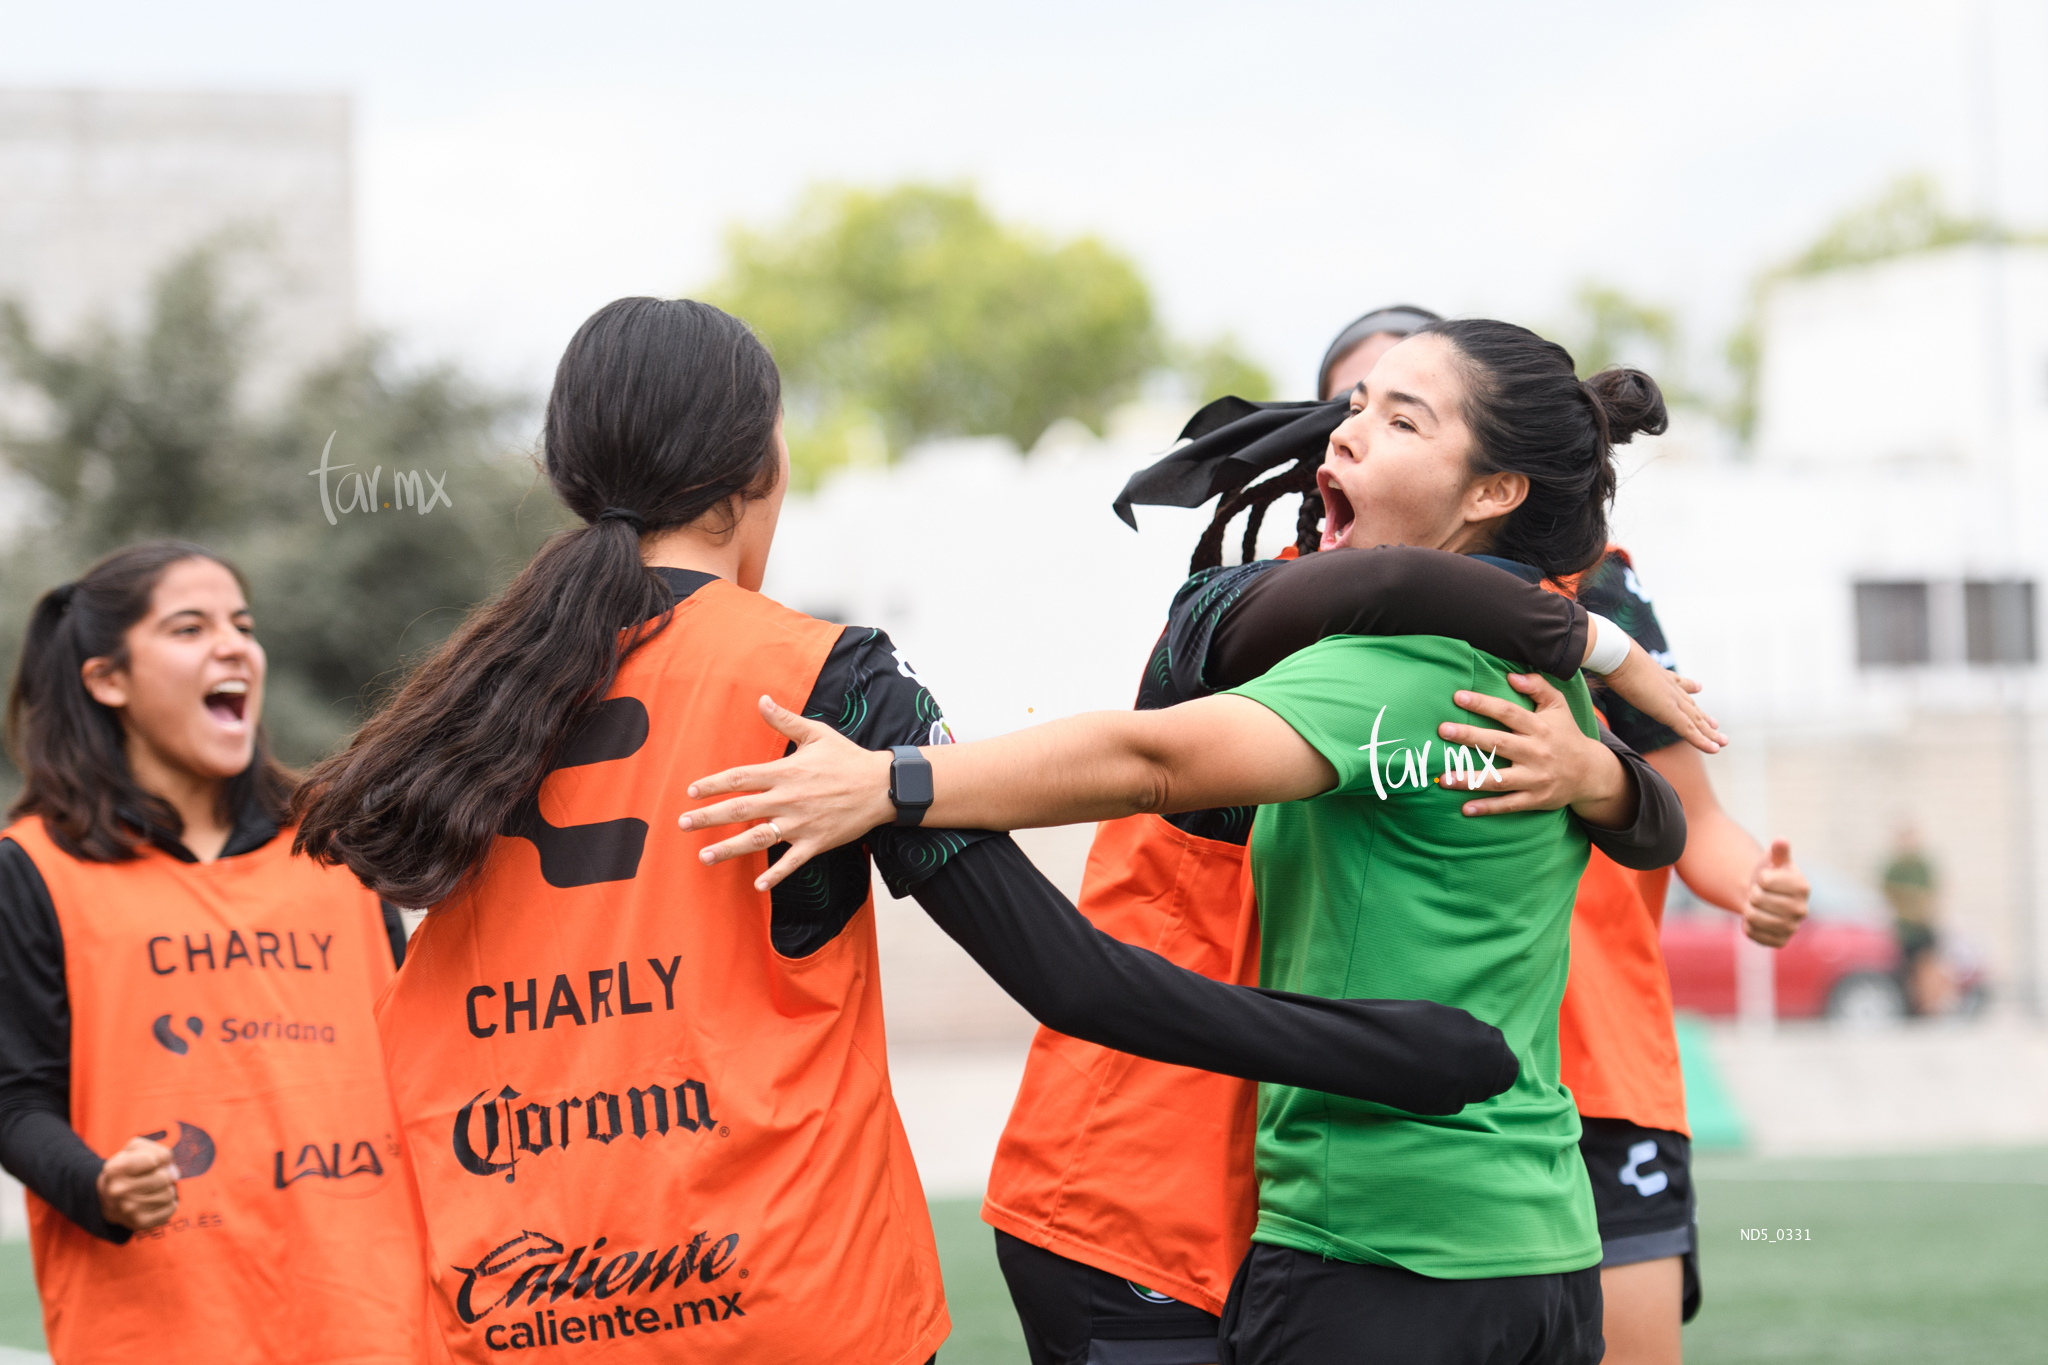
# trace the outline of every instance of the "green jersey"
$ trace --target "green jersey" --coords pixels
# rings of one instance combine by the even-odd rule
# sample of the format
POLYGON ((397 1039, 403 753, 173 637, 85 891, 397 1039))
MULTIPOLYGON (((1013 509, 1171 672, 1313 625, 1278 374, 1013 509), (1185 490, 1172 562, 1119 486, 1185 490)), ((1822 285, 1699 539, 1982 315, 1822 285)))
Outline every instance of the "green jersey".
MULTIPOLYGON (((1249 851, 1261 916, 1261 984, 1326 997, 1425 999, 1465 1009, 1501 1030, 1521 1065, 1508 1092, 1449 1117, 1429 1117, 1292 1087, 1262 1085, 1256 1155, 1261 1204, 1255 1240, 1340 1260, 1397 1266, 1438 1278, 1465 1279, 1565 1272, 1595 1265, 1602 1255, 1574 1105, 1559 1078, 1558 1015, 1568 969, 1570 915, 1590 844, 1564 811, 1466 818, 1458 793, 1431 784, 1446 771, 1487 770, 1499 761, 1487 746, 1446 746, 1436 731, 1443 721, 1498 728, 1453 704, 1460 688, 1529 704, 1505 682, 1511 666, 1460 641, 1440 637, 1324 639, 1235 691, 1275 711, 1334 766, 1338 785, 1320 797, 1259 810, 1249 851)), ((1597 733, 1587 686, 1577 677, 1559 685, 1583 731, 1597 733)))

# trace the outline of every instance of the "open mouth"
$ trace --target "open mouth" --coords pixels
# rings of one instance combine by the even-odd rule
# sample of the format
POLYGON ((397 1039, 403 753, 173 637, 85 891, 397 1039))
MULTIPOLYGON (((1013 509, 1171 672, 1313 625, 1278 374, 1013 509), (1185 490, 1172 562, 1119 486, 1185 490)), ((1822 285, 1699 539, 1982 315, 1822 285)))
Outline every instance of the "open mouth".
POLYGON ((223 723, 240 724, 245 718, 248 696, 248 684, 241 680, 229 680, 215 685, 204 697, 204 704, 212 716, 223 723))
POLYGON ((1319 550, 1328 550, 1344 544, 1357 517, 1351 502, 1326 469, 1317 471, 1317 486, 1324 504, 1323 528, 1319 545, 1319 550))

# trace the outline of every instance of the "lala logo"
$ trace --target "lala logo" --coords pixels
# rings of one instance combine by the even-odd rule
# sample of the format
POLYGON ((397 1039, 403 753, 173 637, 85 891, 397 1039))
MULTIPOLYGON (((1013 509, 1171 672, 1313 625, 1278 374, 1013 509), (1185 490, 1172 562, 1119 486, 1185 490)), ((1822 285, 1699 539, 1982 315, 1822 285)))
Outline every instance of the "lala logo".
MULTIPOLYGON (((1431 786, 1428 770, 1434 740, 1426 740, 1418 752, 1405 737, 1382 738, 1380 731, 1387 707, 1382 706, 1375 718, 1369 743, 1357 747, 1367 753, 1374 789, 1379 799, 1388 800, 1390 790, 1431 786)), ((1499 750, 1482 751, 1473 746, 1444 744, 1442 754, 1441 784, 1447 788, 1458 786, 1475 791, 1490 779, 1497 784, 1503 782, 1494 764, 1499 750)))
MULTIPOLYGON (((288 1174, 285 1150, 274 1152, 273 1185, 278 1191, 304 1180, 339 1181, 359 1176, 369 1176, 374 1182, 385 1175, 385 1168, 379 1158, 376 1145, 368 1140, 355 1141, 344 1159, 342 1142, 334 1142, 324 1146, 317 1143, 302 1144, 288 1174)), ((389 1148, 394 1156, 397 1148, 393 1142, 389 1148)))

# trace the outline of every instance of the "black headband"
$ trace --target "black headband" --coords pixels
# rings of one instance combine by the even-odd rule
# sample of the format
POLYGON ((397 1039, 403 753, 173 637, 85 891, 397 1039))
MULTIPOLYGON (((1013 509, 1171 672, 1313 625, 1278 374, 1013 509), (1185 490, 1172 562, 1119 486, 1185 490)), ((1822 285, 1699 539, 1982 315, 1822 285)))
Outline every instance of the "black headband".
POLYGON ((1113 505, 1118 516, 1136 530, 1133 505, 1197 507, 1217 496, 1240 489, 1264 471, 1303 459, 1321 460, 1331 434, 1350 415, 1348 396, 1324 402, 1253 402, 1232 396, 1218 399, 1199 410, 1179 435, 1188 442, 1132 476, 1113 505))
POLYGON ((1403 337, 1410 336, 1442 318, 1434 312, 1410 305, 1396 305, 1368 312, 1347 325, 1330 344, 1319 367, 1317 378, 1317 393, 1321 393, 1326 384, 1330 370, 1345 354, 1359 343, 1376 334, 1388 333, 1403 337))

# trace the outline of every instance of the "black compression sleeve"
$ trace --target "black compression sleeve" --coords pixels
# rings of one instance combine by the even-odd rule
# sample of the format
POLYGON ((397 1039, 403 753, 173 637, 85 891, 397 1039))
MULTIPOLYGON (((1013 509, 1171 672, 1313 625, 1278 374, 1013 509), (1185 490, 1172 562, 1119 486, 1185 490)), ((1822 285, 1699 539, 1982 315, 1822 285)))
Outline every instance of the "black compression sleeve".
POLYGON ((1574 602, 1469 556, 1413 547, 1323 550, 1253 577, 1217 624, 1203 670, 1203 682, 1218 692, 1253 680, 1288 656, 1330 635, 1436 635, 1465 640, 1483 651, 1565 678, 1580 669, 1589 631, 1586 611, 1574 602))
POLYGON ((993 979, 1046 1027, 1098 1045, 1164 1062, 1382 1103, 1419 1114, 1448 1114, 1505 1090, 1517 1076, 1517 1061, 1497 1029, 1460 1010, 1428 1002, 1335 1000, 1216 982, 1102 933, 1086 920, 1006 836, 972 843, 912 889, 920 905, 993 979))
POLYGON ((1603 725, 1598 737, 1628 769, 1638 793, 1636 820, 1627 829, 1609 830, 1579 822, 1596 848, 1621 866, 1635 870, 1653 870, 1675 864, 1685 849, 1688 828, 1682 803, 1671 784, 1644 759, 1603 725))
POLYGON ((69 1124, 70 1030, 62 932, 46 886, 28 853, 12 840, 0 840, 0 1164, 32 1191, 93 1236, 123 1244, 131 1233, 105 1220, 96 1188, 102 1161, 69 1124))

